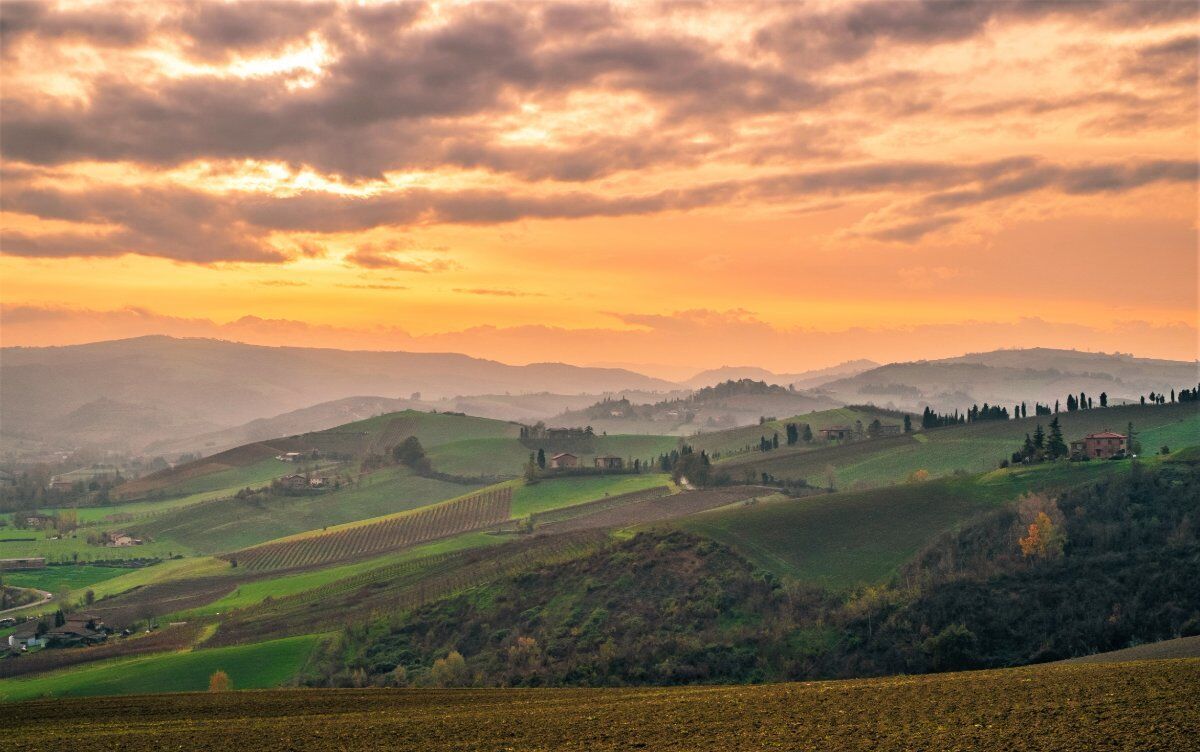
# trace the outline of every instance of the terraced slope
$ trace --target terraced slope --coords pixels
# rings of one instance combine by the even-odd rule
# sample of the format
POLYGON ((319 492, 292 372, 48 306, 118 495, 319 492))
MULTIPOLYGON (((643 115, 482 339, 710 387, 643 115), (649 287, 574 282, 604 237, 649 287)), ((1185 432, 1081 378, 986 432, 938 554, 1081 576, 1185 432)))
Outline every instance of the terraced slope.
POLYGON ((245 549, 223 556, 241 566, 253 570, 315 566, 365 557, 499 524, 508 519, 512 496, 512 487, 502 486, 491 490, 363 524, 353 524, 329 531, 298 536, 245 549))
POLYGON ((415 476, 405 468, 392 467, 360 476, 357 483, 333 492, 311 496, 274 496, 268 499, 240 499, 230 496, 165 511, 155 516, 134 522, 131 527, 142 534, 156 540, 172 540, 199 552, 212 553, 250 546, 274 539, 322 528, 405 511, 459 496, 478 486, 468 486, 415 476))
POLYGON ((0 716, 6 749, 18 752, 83 746, 90 750, 243 752, 268 745, 280 749, 351 752, 380 749, 421 751, 506 749, 602 752, 635 749, 674 751, 800 749, 899 751, 918 749, 995 751, 1105 749, 1193 749, 1200 734, 1200 660, 1184 660, 1094 665, 1048 666, 915 677, 752 686, 618 689, 318 690, 194 694, 27 702, 0 716))
POLYGON ((483 583, 496 580, 536 566, 557 563, 583 556, 603 545, 608 536, 596 530, 567 534, 522 537, 499 545, 432 555, 364 572, 286 597, 264 602, 254 607, 237 611, 224 621, 211 644, 234 644, 290 634, 302 634, 339 628, 349 621, 397 613, 483 583))

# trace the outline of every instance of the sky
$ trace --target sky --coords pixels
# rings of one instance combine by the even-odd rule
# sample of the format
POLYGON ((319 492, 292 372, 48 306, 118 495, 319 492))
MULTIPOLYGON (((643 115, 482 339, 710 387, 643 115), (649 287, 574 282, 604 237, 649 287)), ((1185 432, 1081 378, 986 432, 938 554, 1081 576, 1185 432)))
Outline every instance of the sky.
POLYGON ((263 344, 462 352, 512 363, 548 361, 629 366, 667 378, 726 363, 795 371, 863 357, 884 361, 940 357, 1003 347, 1050 346, 1188 360, 1198 357, 1197 93, 1200 11, 1193 0, 1094 1, 532 3, 528 2, 5 2, 0 5, 0 341, 5 346, 67 344, 150 334, 215 337, 263 344))

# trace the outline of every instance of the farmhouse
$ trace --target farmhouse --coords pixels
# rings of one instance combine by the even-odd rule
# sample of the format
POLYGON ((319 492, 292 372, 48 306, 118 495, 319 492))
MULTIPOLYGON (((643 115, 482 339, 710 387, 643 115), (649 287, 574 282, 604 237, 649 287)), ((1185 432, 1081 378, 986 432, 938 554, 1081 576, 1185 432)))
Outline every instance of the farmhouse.
POLYGON ((832 426, 825 428, 819 429, 819 433, 823 439, 828 441, 837 440, 844 440, 850 438, 854 435, 854 429, 849 426, 832 426))
POLYGON ((881 424, 878 428, 877 435, 881 437, 888 436, 897 436, 902 434, 902 427, 897 424, 881 424))
POLYGON ((303 490, 310 487, 310 480, 304 474, 292 474, 280 478, 279 482, 282 487, 288 490, 303 490))
POLYGON ((50 629, 45 635, 48 645, 58 647, 68 647, 92 645, 105 641, 108 635, 108 631, 98 616, 87 614, 72 614, 66 617, 65 623, 61 626, 50 629))
POLYGON ((41 647, 45 645, 46 641, 43 636, 38 634, 38 626, 40 622, 33 620, 29 620, 19 627, 7 637, 7 643, 10 648, 20 650, 24 650, 34 647, 41 647))
POLYGON ((328 487, 332 484, 332 480, 326 476, 315 476, 309 479, 309 487, 313 489, 323 489, 328 487))
POLYGON ((598 456, 594 458, 594 466, 599 469, 614 470, 619 470, 624 467, 622 458, 615 456, 598 456))
POLYGON ((306 455, 300 452, 287 452, 276 456, 276 459, 285 462, 299 462, 303 460, 306 455))
POLYGON ((1125 435, 1110 431, 1104 431, 1090 434, 1082 438, 1071 442, 1071 457, 1076 458, 1095 458, 1106 459, 1118 455, 1123 455, 1127 450, 1128 439, 1125 435))
POLYGON ((104 545, 112 547, 124 547, 140 545, 144 542, 140 539, 135 537, 128 533, 121 531, 108 531, 103 534, 104 545))
POLYGON ((29 513, 22 516, 25 527, 34 528, 43 528, 51 526, 55 521, 54 516, 38 513, 29 513))
POLYGON ((562 452, 552 456, 550 462, 550 467, 555 469, 579 467, 579 458, 574 454, 567 452, 562 452))

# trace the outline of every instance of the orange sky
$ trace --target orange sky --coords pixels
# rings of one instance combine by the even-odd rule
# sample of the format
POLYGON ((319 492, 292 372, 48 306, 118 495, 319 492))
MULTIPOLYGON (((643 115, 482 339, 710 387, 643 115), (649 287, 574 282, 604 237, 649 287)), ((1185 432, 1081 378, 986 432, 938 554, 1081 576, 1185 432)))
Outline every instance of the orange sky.
POLYGON ((5 3, 0 128, 0 337, 5 345, 61 344, 151 333, 341 347, 463 351, 510 362, 621 363, 666 375, 723 364, 755 363, 783 371, 822 366, 850 358, 913 359, 1009 346, 1062 346, 1185 359, 1197 358, 1197 12, 1194 2, 889 2, 849 3, 275 3, 5 3))

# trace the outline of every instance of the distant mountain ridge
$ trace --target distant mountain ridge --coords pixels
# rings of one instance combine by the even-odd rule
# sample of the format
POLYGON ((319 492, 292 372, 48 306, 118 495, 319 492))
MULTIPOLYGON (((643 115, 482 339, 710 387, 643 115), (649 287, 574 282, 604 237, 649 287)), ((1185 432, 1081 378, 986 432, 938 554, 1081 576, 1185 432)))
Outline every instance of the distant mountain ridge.
POLYGON ((1195 385, 1200 373, 1197 363, 1046 348, 1032 348, 968 354, 951 358, 888 364, 848 377, 830 381, 813 390, 817 394, 848 403, 866 402, 910 410, 919 410, 928 405, 939 410, 963 409, 984 402, 1009 406, 1022 401, 1027 403, 1031 412, 1035 401, 1051 404, 1071 394, 1086 393, 1096 399, 1103 391, 1114 404, 1123 400, 1136 401, 1140 395, 1195 385))
POLYGON ((4 348, 0 353, 0 422, 4 435, 74 445, 92 442, 135 451, 156 441, 179 437, 179 427, 190 424, 201 434, 359 394, 401 399, 419 392, 425 400, 475 394, 552 392, 600 394, 625 390, 670 391, 676 384, 620 369, 579 367, 556 362, 516 366, 454 353, 418 353, 261 346, 216 340, 150 336, 64 347, 4 348), (112 403, 156 410, 157 419, 147 424, 117 420, 107 432, 91 416, 114 411, 112 403), (69 416, 78 411, 87 418, 87 435, 79 436, 69 416))
POLYGON ((835 379, 852 376, 879 366, 877 362, 866 359, 857 359, 833 366, 796 373, 776 373, 764 368, 753 366, 724 366, 703 371, 680 383, 688 388, 697 389, 711 386, 729 381, 748 379, 784 386, 792 385, 798 388, 811 388, 835 379))

